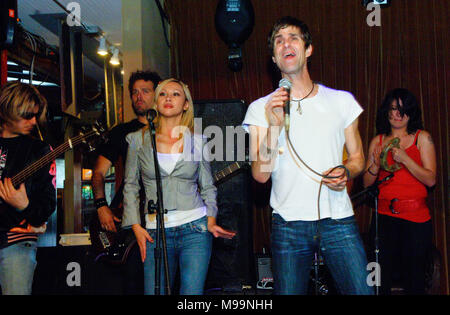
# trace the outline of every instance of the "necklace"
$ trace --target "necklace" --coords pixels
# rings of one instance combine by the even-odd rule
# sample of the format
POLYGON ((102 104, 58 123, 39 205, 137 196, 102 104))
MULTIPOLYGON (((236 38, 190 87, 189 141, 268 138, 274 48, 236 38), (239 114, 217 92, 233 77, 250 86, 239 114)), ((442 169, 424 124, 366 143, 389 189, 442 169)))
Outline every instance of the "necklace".
POLYGON ((313 92, 315 85, 315 83, 313 83, 312 89, 310 91, 306 96, 298 100, 296 100, 292 99, 291 102, 294 102, 298 104, 297 110, 300 115, 302 114, 301 101, 305 99, 313 92))

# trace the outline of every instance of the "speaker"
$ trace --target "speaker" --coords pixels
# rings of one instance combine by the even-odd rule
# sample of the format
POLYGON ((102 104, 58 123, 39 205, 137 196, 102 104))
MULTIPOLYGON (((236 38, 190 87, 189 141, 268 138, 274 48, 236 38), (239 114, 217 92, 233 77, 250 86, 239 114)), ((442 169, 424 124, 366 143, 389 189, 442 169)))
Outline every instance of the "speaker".
POLYGON ((371 3, 375 3, 373 4, 378 5, 382 8, 385 7, 389 7, 391 1, 389 0, 362 0, 362 4, 365 8, 366 7, 371 3))
POLYGON ((110 265, 95 261, 93 256, 89 253, 90 246, 57 246, 53 247, 38 247, 36 257, 37 264, 34 275, 32 293, 34 295, 124 295, 124 290, 123 284, 124 278, 123 273, 119 267, 110 265))
MULTIPOLYGON (((227 229, 237 231, 236 236, 230 240, 219 238, 213 240, 213 246, 208 275, 205 287, 207 289, 220 288, 226 291, 241 291, 244 284, 254 283, 254 274, 252 216, 250 198, 250 174, 247 168, 242 168, 233 176, 227 177, 217 185, 217 201, 218 207, 217 224, 227 229)), ((245 163, 246 156, 245 152, 248 145, 248 136, 241 126, 247 109, 245 103, 241 100, 205 100, 195 102, 194 106, 195 124, 196 133, 200 131, 208 138, 208 144, 212 146, 211 151, 215 158, 210 164, 213 174, 229 168, 227 167, 236 162, 245 163)))
POLYGON ((16 26, 18 17, 17 12, 17 0, 2 0, 0 3, 0 48, 5 48, 13 45, 15 41, 16 26))

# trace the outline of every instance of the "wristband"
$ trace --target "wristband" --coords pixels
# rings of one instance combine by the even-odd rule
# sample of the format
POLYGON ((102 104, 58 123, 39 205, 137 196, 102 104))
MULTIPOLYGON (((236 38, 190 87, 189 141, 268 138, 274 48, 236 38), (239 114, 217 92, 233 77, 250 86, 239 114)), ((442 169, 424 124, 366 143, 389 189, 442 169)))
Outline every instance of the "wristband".
POLYGON ((371 172, 370 168, 370 166, 367 170, 369 174, 371 174, 372 176, 376 176, 379 174, 375 174, 371 172))
POLYGON ((108 206, 107 202, 105 198, 101 198, 94 200, 94 202, 96 209, 100 209, 99 208, 104 206, 108 206))
POLYGON ((348 180, 350 180, 350 172, 347 167, 346 167, 343 165, 344 170, 346 171, 347 179, 348 180))

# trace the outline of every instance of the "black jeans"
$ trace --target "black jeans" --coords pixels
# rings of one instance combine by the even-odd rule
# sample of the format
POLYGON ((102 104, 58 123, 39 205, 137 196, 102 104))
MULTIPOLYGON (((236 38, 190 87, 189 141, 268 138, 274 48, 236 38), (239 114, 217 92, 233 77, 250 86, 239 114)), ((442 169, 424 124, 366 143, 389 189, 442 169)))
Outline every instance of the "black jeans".
MULTIPOLYGON (((425 274, 427 258, 430 253, 432 241, 432 225, 431 220, 423 223, 417 223, 380 214, 378 217, 379 243, 379 261, 381 269, 381 281, 380 294, 385 295, 391 294, 391 289, 393 282, 393 276, 398 275, 405 293, 409 295, 421 295, 425 294, 425 274)), ((375 228, 375 214, 373 217, 370 232, 370 243, 374 246, 375 228)), ((371 261, 375 261, 375 255, 373 247, 369 254, 371 261)))

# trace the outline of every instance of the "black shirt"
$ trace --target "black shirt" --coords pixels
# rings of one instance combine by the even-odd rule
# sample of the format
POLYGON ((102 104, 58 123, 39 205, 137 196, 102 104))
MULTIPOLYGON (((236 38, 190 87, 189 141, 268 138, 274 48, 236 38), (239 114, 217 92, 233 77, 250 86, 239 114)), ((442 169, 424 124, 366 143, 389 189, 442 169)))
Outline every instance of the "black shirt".
MULTIPOLYGON (((16 157, 17 158, 19 151, 18 151, 21 144, 21 137, 5 138, 0 137, 0 178, 3 178, 3 172, 6 166, 6 162, 10 159, 9 163, 7 164, 12 164, 13 162, 14 157, 16 157)), ((9 176, 14 175, 16 174, 9 174, 9 176)))
POLYGON ((125 138, 128 133, 134 132, 146 126, 137 119, 135 119, 129 122, 121 124, 113 128, 109 133, 106 143, 101 146, 98 150, 98 154, 103 156, 109 160, 113 164, 118 160, 119 156, 122 156, 124 165, 126 160, 128 145, 125 138))
MULTIPOLYGON (((25 180, 25 187, 29 201, 29 205, 25 209, 18 211, 1 200, 2 211, 0 213, 0 248, 22 241, 29 240, 37 240, 36 234, 28 234, 6 232, 13 227, 26 226, 27 223, 37 227, 43 224, 56 208, 56 166, 54 161, 48 165, 37 164, 29 177, 25 180)), ((41 141, 33 139, 27 136, 20 136, 11 138, 0 138, 0 167, 1 177, 13 177, 29 165, 51 151, 49 145, 41 141)))

